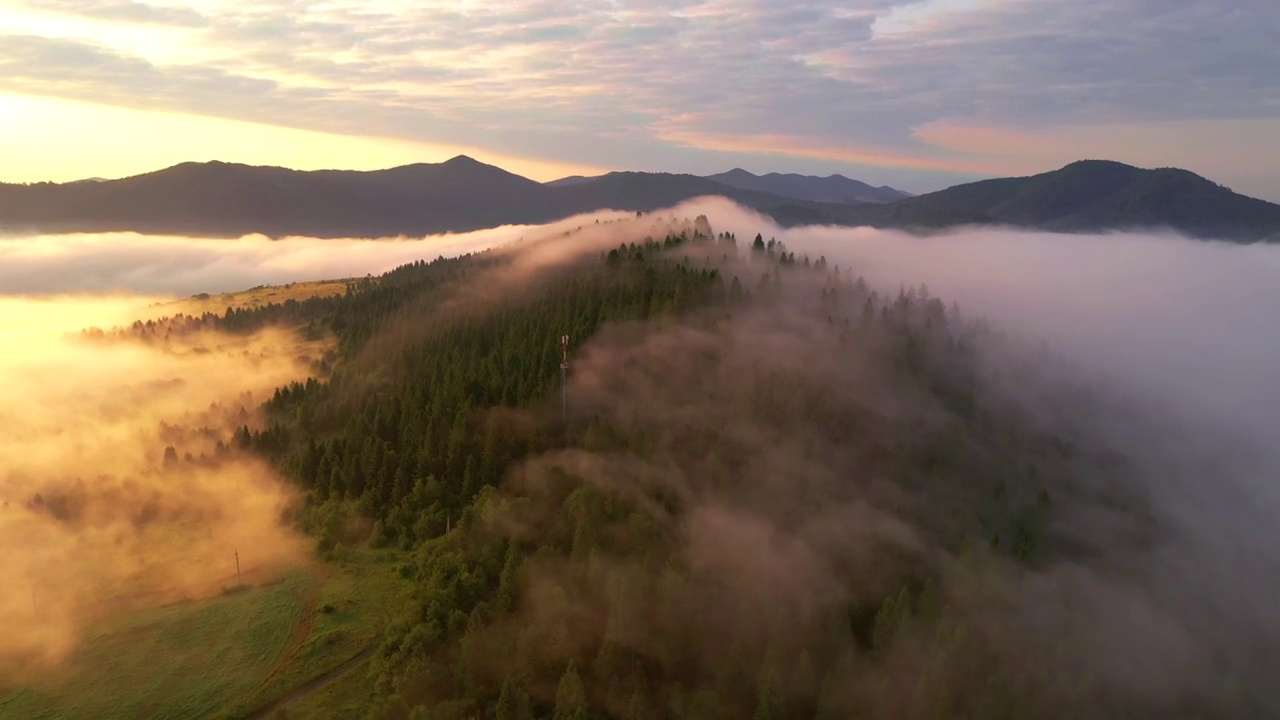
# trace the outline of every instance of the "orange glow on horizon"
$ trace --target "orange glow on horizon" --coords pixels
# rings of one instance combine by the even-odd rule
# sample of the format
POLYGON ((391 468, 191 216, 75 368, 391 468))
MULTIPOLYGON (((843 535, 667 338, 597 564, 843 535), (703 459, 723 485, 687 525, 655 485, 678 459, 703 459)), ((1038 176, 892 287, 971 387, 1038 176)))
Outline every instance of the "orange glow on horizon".
POLYGON ((376 137, 350 136, 214 117, 118 107, 80 101, 0 92, 0 157, 4 158, 0 182, 74 181, 91 177, 118 178, 153 171, 183 162, 217 160, 257 165, 273 165, 302 170, 335 169, 374 170, 420 162, 442 162, 461 153, 535 180, 544 181, 575 174, 592 175, 609 171, 599 167, 509 155, 471 147, 376 137))

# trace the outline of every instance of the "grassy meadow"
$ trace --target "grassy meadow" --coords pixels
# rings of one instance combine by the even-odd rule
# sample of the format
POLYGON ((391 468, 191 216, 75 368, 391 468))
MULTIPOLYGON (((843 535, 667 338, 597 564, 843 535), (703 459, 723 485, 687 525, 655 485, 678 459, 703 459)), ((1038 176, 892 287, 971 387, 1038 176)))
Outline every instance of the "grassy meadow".
POLYGON ((182 313, 197 315, 207 312, 222 314, 229 307, 235 309, 251 309, 275 303, 283 303, 289 300, 300 302, 315 297, 327 297, 344 293, 351 279, 333 279, 290 283, 276 286, 261 286, 233 293, 202 294, 165 303, 159 306, 167 314, 182 313))
MULTIPOLYGON (((233 589, 213 597, 134 612, 91 629, 78 651, 59 668, 42 674, 40 680, 17 688, 0 688, 0 719, 117 720, 144 718, 183 720, 231 720, 250 716, 375 646, 387 625, 406 606, 407 586, 395 573, 396 559, 388 554, 354 553, 347 559, 310 571, 298 570, 269 585, 233 589)), ((323 697, 341 703, 342 682, 325 688, 323 697)))

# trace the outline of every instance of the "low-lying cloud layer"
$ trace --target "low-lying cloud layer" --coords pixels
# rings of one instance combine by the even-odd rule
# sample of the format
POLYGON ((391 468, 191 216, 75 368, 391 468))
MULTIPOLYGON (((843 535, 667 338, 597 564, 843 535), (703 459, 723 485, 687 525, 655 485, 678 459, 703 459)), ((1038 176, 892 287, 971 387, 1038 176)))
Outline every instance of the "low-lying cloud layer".
POLYGON ((1219 559, 1201 570, 1240 569, 1243 557, 1252 562, 1247 576, 1235 579, 1244 587, 1262 572, 1271 583, 1280 571, 1280 538, 1269 520, 1280 515, 1280 382, 1280 335, 1273 331, 1275 308, 1280 307, 1280 246, 1194 240, 1171 235, 1126 233, 1068 235, 976 226, 925 238, 866 228, 776 228, 755 214, 715 201, 694 202, 686 212, 709 214, 717 228, 738 232, 740 240, 761 228, 801 254, 824 256, 890 294, 904 285, 927 285, 932 295, 959 303, 968 317, 980 317, 1032 344, 1043 343, 1046 355, 1033 361, 1048 370, 1065 361, 1069 376, 1085 377, 1120 407, 1130 407, 1162 418, 1168 424, 1154 436, 1148 427, 1098 423, 1094 430, 1145 463, 1154 496, 1168 513, 1194 528, 1201 548, 1213 546, 1219 559))
POLYGON ((708 214, 717 230, 736 231, 741 244, 759 232, 782 241, 799 254, 819 256, 865 277, 874 287, 895 292, 901 285, 927 285, 933 295, 959 303, 968 311, 1033 340, 1047 341, 1053 349, 1088 370, 1096 370, 1194 410, 1213 410, 1221 419, 1248 420, 1257 431, 1270 431, 1280 397, 1280 384, 1271 381, 1280 362, 1280 336, 1267 330, 1280 303, 1280 246, 1206 241, 1159 234, 1060 234, 1000 228, 970 227, 926 237, 869 228, 810 227, 782 229, 761 216, 717 199, 677 207, 678 214, 708 214))
POLYGON ((226 448, 236 427, 256 424, 256 405, 281 384, 304 377, 320 344, 305 345, 282 330, 235 337, 206 334, 145 341, 138 338, 92 338, 79 334, 84 327, 126 325, 141 313, 148 299, 133 297, 0 298, 0 529, 0 586, 0 679, 17 668, 35 669, 70 653, 88 624, 120 610, 210 594, 237 584, 237 551, 244 582, 257 584, 282 567, 306 561, 305 546, 281 521, 292 495, 269 467, 226 448))
POLYGON ((143 235, 132 233, 74 234, 38 236, 0 235, 0 293, 29 295, 116 292, 187 295, 236 291, 264 284, 283 284, 296 281, 359 277, 378 274, 414 260, 464 254, 513 242, 530 233, 548 233, 619 214, 599 213, 541 226, 509 226, 467 233, 397 239, 323 239, 294 237, 272 240, 263 236, 217 239, 143 235))

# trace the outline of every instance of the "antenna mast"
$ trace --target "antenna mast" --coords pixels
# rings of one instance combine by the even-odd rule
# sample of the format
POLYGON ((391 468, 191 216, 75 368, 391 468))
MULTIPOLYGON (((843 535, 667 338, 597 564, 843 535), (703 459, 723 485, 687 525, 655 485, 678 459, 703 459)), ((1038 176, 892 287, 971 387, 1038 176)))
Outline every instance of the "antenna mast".
POLYGON ((561 335, 562 357, 562 361, 560 365, 562 380, 562 409, 564 421, 567 425, 567 382, 568 356, 568 351, 569 335, 561 335))

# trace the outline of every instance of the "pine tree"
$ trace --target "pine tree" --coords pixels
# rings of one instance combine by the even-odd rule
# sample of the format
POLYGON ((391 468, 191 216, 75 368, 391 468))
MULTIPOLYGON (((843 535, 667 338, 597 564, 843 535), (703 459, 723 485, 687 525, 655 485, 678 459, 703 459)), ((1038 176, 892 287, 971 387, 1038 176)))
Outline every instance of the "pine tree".
POLYGON ((553 720, 583 720, 586 716, 586 709, 585 691, 575 664, 571 661, 568 667, 560 680, 557 688, 553 720))
POLYGON ((624 720, 653 720, 654 716, 652 708, 647 696, 641 689, 637 688, 632 694, 624 720))
POLYGON ((766 678, 759 685, 755 712, 752 720, 780 720, 783 716, 782 708, 772 678, 766 678))
POLYGON ((512 684, 510 678, 504 680, 499 696, 493 707, 493 720, 516 720, 516 701, 514 696, 516 691, 512 689, 512 684))

